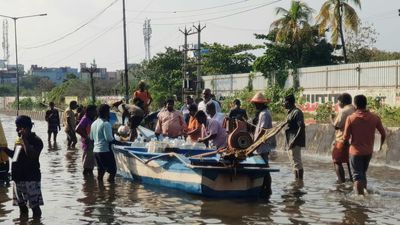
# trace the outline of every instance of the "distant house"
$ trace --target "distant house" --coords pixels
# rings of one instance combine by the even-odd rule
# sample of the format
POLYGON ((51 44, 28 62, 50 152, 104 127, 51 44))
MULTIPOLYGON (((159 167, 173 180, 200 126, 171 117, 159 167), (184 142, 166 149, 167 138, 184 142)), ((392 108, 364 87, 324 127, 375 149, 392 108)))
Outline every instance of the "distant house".
POLYGON ((29 71, 28 70, 28 75, 33 76, 43 77, 47 77, 50 81, 54 82, 56 85, 61 84, 66 78, 68 73, 69 74, 73 74, 78 77, 79 77, 78 69, 69 67, 50 68, 44 67, 39 67, 36 65, 32 65, 29 71))
MULTIPOLYGON (((4 61, 5 60, 1 60, 0 73, 0 84, 9 83, 13 83, 13 84, 17 83, 16 72, 16 66, 14 65, 6 65, 4 61)), ((24 67, 22 64, 18 64, 18 72, 20 77, 22 77, 24 74, 24 67)))

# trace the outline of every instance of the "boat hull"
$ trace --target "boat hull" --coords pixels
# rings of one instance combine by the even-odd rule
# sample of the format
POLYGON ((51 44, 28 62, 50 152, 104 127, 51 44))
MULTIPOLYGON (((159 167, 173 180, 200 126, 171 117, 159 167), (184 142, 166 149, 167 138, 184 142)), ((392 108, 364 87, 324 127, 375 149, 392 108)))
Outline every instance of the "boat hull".
POLYGON ((269 173, 272 169, 251 167, 234 169, 230 168, 204 165, 200 166, 192 165, 189 159, 176 154, 153 154, 120 147, 113 148, 118 170, 118 174, 126 178, 137 180, 147 184, 157 185, 180 190, 194 194, 213 197, 251 197, 259 195, 263 182, 264 176, 269 173))

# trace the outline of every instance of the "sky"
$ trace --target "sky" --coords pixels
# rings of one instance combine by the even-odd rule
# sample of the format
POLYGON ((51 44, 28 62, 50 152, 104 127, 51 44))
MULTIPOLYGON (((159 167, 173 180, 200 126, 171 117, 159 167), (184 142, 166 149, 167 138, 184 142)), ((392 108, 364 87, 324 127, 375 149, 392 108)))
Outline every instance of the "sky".
MULTIPOLYGON (((89 63, 95 60, 98 67, 106 67, 108 71, 114 71, 123 68, 124 57, 122 19, 122 0, 0 0, 0 14, 15 17, 47 13, 47 16, 26 18, 17 20, 18 53, 19 64, 24 64, 26 71, 34 64, 45 67, 71 66, 78 69, 81 63, 89 63)), ((190 28, 199 23, 206 26, 201 35, 202 42, 212 43, 216 42, 231 46, 239 43, 262 44, 260 40, 254 39, 254 33, 267 33, 271 22, 278 18, 273 11, 277 7, 288 8, 291 0, 126 0, 126 9, 128 53, 128 63, 140 63, 145 57, 143 30, 143 25, 146 18, 151 19, 152 34, 151 41, 151 56, 164 51, 167 46, 178 48, 183 44, 184 36, 178 29, 190 28)), ((362 21, 372 24, 379 34, 376 47, 383 50, 392 51, 400 51, 399 31, 400 18, 398 11, 400 4, 400 0, 368 0, 362 1, 362 9, 357 11, 362 21)), ((8 33, 10 55, 9 64, 15 64, 14 29, 13 20, 8 20, 9 28, 8 33)), ((316 15, 322 4, 323 0, 304 0, 308 5, 314 9, 316 15)), ((198 38, 195 34, 189 37, 188 43, 196 43, 198 38)), ((1 48, 0 59, 3 59, 3 49, 1 48)))

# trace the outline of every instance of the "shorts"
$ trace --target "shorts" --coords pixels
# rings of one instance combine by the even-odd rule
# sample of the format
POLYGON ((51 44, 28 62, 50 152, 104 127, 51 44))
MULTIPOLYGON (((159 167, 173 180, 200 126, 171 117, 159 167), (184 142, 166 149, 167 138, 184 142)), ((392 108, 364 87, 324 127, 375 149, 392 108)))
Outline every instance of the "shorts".
POLYGON ((350 160, 351 168, 353 172, 353 180, 356 181, 360 181, 365 182, 367 181, 366 174, 372 155, 366 155, 358 156, 350 155, 350 160))
POLYGON ((53 133, 57 134, 59 129, 58 130, 58 125, 49 125, 48 128, 48 133, 51 134, 49 133, 53 133))
POLYGON ((113 152, 111 151, 107 151, 109 152, 95 152, 94 155, 96 162, 98 170, 98 171, 107 172, 110 174, 115 174, 117 169, 116 167, 116 163, 113 152))
POLYGON ((349 161, 349 145, 339 141, 335 141, 333 144, 332 151, 332 159, 334 163, 348 163, 349 161))
POLYGON ((41 191, 41 185, 40 181, 16 181, 18 182, 14 182, 13 189, 13 205, 16 206, 24 205, 28 204, 29 208, 34 208, 40 205, 43 205, 43 199, 41 191))

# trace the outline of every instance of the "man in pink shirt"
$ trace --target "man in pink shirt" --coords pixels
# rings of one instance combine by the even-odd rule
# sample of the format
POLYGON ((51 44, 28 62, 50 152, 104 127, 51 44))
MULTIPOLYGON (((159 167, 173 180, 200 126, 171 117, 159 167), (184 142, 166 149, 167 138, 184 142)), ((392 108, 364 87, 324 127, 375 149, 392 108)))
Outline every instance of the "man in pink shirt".
POLYGON ((357 194, 362 195, 367 187, 367 179, 366 174, 373 151, 375 132, 376 128, 381 134, 380 151, 385 140, 386 134, 379 117, 366 109, 367 103, 367 98, 363 95, 358 95, 354 97, 354 100, 356 111, 347 118, 344 131, 344 141, 348 142, 350 139, 350 161, 353 173, 354 187, 357 194))
POLYGON ((170 99, 166 101, 166 110, 162 111, 158 114, 158 120, 155 131, 156 136, 159 136, 161 133, 164 137, 175 138, 176 138, 184 134, 184 131, 186 127, 182 114, 178 111, 174 110, 174 100, 170 99))
POLYGON ((211 141, 212 143, 217 149, 222 148, 226 146, 227 139, 227 135, 226 132, 220 124, 216 120, 208 118, 204 111, 199 110, 196 114, 195 117, 197 121, 201 124, 202 124, 202 135, 200 139, 198 139, 198 142, 202 142, 207 143, 211 141))

